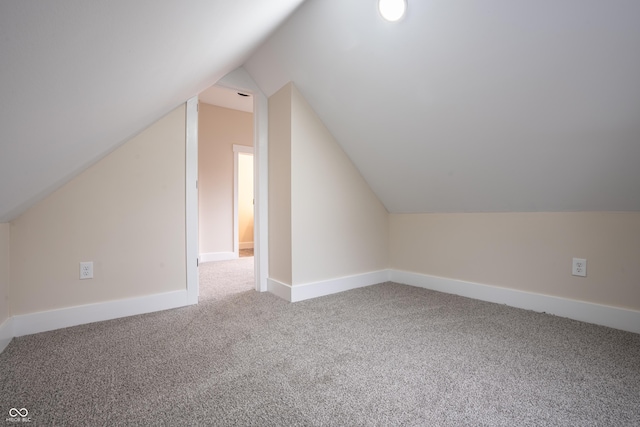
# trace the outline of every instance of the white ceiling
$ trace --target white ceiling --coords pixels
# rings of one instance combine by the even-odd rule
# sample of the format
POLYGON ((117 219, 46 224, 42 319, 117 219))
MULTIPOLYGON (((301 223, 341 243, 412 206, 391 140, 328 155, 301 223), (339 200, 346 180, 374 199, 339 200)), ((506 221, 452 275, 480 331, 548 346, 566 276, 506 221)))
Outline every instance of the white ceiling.
POLYGON ((379 18, 375 0, 308 0, 244 65, 268 97, 289 81, 294 81, 390 212, 575 211, 640 211, 640 2, 636 0, 553 0, 533 1, 493 0, 409 0, 407 17, 395 25, 379 18))
POLYGON ((209 104, 235 110, 253 113, 253 96, 250 94, 245 94, 246 96, 241 96, 238 91, 219 86, 214 85, 199 94, 199 101, 209 104))
POLYGON ((303 0, 121 0, 99 1, 73 0, 39 1, 6 1, 0 3, 0 222, 11 220, 82 170, 186 100, 212 85, 220 78, 243 63, 251 53, 303 0))
POLYGON ((172 109, 215 83, 218 79, 242 63, 268 96, 292 79, 390 211, 401 212, 640 210, 640 3, 636 0, 481 0, 409 0, 408 16, 395 25, 379 19, 375 0, 308 0, 268 41, 261 44, 304 0, 113 0, 108 2, 60 1, 0 1, 0 222, 8 221, 172 109))

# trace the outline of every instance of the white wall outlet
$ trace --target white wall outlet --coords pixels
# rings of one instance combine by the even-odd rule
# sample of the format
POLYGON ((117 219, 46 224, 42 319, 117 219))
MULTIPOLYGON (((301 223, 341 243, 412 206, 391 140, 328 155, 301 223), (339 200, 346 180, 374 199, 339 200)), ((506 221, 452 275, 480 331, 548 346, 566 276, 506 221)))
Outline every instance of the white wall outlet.
POLYGON ((92 279, 93 277, 93 262, 80 262, 80 279, 92 279))
POLYGON ((587 259, 573 258, 572 271, 572 275, 577 276, 586 277, 587 269, 587 259))

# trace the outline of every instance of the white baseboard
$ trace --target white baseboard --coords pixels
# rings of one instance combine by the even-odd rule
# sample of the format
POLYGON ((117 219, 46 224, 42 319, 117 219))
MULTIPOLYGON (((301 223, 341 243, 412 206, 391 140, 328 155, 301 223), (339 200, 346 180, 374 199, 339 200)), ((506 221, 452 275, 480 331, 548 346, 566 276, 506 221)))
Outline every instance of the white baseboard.
POLYGON ((239 245, 239 249, 253 249, 254 247, 254 242, 240 242, 239 245))
MULTIPOLYGON (((389 281, 467 297, 560 316, 636 333, 640 333, 640 311, 626 309, 481 284, 397 270, 383 270, 374 272, 301 285, 291 286, 272 279, 268 279, 268 291, 279 297, 291 302, 295 302, 389 281)), ((21 336, 89 323, 158 311, 190 305, 187 291, 183 290, 135 298, 99 303, 15 316, 4 321, 0 326, 0 353, 8 345, 13 337, 21 336)))
POLYGON ((272 279, 268 279, 268 290, 277 296, 291 302, 296 302, 341 292, 349 290, 381 283, 389 280, 389 270, 378 271, 328 280, 293 286, 287 285, 272 279))
POLYGON ((11 320, 13 321, 13 337, 21 336, 90 323, 175 308, 189 305, 188 292, 184 290, 133 298, 125 299, 71 307, 48 311, 14 316, 11 320))
POLYGON ((218 252, 214 253, 203 253, 199 254, 199 261, 200 263, 216 261, 221 261, 237 259, 238 255, 233 252, 218 252))
POLYGON ((0 354, 8 346, 14 336, 13 325, 13 318, 7 318, 0 326, 0 354))
POLYGON ((389 280, 389 270, 378 271, 323 281, 293 286, 291 288, 291 302, 295 302, 323 296, 358 288, 368 286, 385 282, 389 280))
POLYGON ((270 278, 267 278, 267 291, 273 294, 278 297, 283 299, 291 303, 291 286, 270 278))
POLYGON ((476 299, 539 312, 543 312, 572 319, 636 333, 640 333, 640 311, 633 310, 545 295, 481 284, 397 270, 390 270, 390 281, 394 282, 476 299))

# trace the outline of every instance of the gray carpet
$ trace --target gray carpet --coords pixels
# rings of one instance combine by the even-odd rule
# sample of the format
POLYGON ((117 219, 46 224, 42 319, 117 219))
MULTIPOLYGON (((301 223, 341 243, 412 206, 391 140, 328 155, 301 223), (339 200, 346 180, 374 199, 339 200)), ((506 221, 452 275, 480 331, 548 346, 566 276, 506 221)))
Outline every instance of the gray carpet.
POLYGON ((293 304, 252 290, 252 257, 234 261, 202 265, 201 305, 77 327, 14 339, 0 357, 0 409, 6 418, 9 408, 27 408, 33 425, 116 426, 120 425, 363 426, 640 426, 640 335, 392 283, 387 283, 293 304))

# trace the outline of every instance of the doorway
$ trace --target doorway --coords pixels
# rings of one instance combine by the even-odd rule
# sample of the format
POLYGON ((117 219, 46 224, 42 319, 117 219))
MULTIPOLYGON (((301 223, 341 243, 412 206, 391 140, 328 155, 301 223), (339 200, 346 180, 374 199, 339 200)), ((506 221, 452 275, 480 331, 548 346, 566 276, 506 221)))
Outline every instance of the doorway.
MULTIPOLYGON (((248 73, 241 67, 224 76, 219 82, 218 85, 251 95, 253 99, 254 113, 254 199, 254 268, 255 290, 262 292, 268 291, 269 258, 268 245, 269 238, 268 224, 268 99, 248 73)), ((199 291, 198 277, 199 243, 198 217, 199 213, 198 196, 198 95, 187 101, 186 124, 186 222, 187 298, 188 304, 197 304, 199 291)))
POLYGON ((239 257, 253 256, 254 251, 254 168, 253 147, 237 145, 234 144, 234 225, 234 252, 239 257))
MULTIPOLYGON (((218 267, 228 272, 235 271, 233 263, 239 259, 240 249, 254 249, 254 215, 253 210, 254 164, 253 160, 254 128, 253 99, 250 95, 222 87, 214 86, 199 94, 198 116, 198 249, 200 264, 200 298, 215 297, 217 291, 216 286, 228 282, 237 275, 231 274, 223 280, 216 274, 218 267), (227 263, 215 268, 208 263, 227 263)), ((256 280, 252 273, 248 278, 244 273, 241 286, 255 289, 256 280)), ((243 271, 254 271, 254 257, 244 257, 243 271)))

